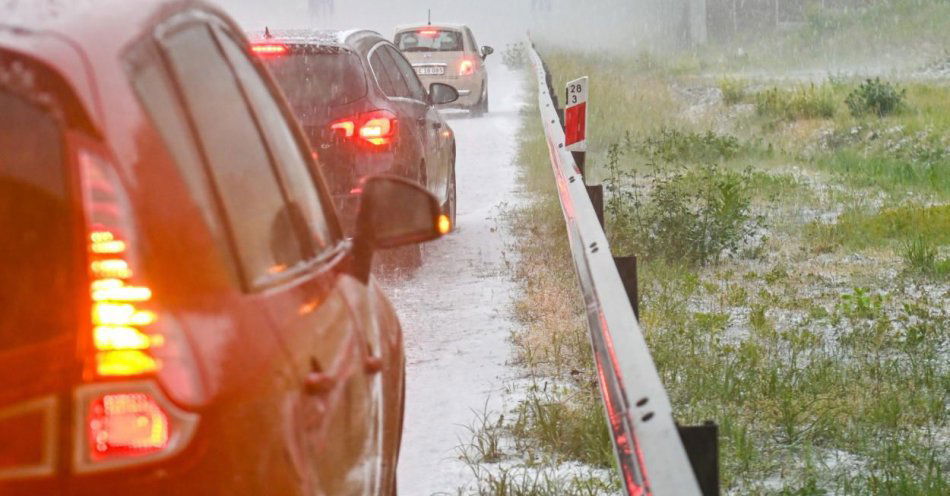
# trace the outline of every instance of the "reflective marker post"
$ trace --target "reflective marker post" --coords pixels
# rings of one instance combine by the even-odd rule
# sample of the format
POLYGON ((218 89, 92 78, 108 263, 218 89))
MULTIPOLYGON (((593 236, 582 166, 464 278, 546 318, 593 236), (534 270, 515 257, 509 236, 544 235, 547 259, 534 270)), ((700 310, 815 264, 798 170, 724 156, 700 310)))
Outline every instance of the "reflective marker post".
POLYGON ((589 78, 585 76, 568 83, 565 92, 564 129, 565 127, 565 145, 572 154, 582 175, 586 175, 585 167, 587 146, 587 104, 589 92, 589 78))

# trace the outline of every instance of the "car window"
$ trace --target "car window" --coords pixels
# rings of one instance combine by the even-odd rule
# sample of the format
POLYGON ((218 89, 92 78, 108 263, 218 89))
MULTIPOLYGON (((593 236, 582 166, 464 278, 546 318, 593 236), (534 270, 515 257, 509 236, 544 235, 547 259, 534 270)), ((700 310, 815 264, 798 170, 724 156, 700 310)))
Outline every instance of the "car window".
POLYGON ((374 55, 378 54, 380 58, 382 68, 386 72, 394 90, 394 94, 388 95, 404 98, 413 98, 409 88, 398 67, 388 51, 386 45, 381 45, 375 50, 374 55))
POLYGON ((351 103, 365 96, 367 91, 363 68, 357 55, 351 52, 332 47, 314 47, 310 49, 294 49, 290 53, 279 55, 270 55, 261 58, 275 77, 298 117, 305 123, 318 122, 326 117, 331 106, 337 106, 351 103))
POLYGON ((373 52, 370 58, 370 64, 381 90, 388 96, 397 96, 394 84, 393 83, 390 78, 390 71, 387 70, 385 66, 384 52, 378 49, 373 52))
POLYGON ((144 107, 154 124, 188 186, 193 199, 201 206, 201 210, 207 224, 214 226, 219 225, 213 204, 213 200, 207 192, 207 182, 200 154, 180 102, 175 94, 174 88, 159 60, 151 57, 145 65, 133 74, 131 78, 132 85, 144 107))
POLYGON ((315 254, 322 253, 331 243, 332 236, 324 205, 321 201, 314 178, 311 174, 310 163, 303 155, 303 151, 310 148, 302 149, 271 91, 239 45, 226 35, 220 35, 221 43, 233 65, 239 80, 245 87, 254 112, 257 116, 277 167, 285 178, 291 199, 296 205, 303 217, 309 229, 310 242, 315 254))
POLYGON ((220 196, 238 253, 243 272, 251 285, 258 285, 302 260, 302 251, 295 233, 293 221, 270 163, 269 156, 237 82, 206 26, 196 25, 172 35, 163 42, 195 125, 199 140, 207 158, 212 177, 220 196))
POLYGON ((468 36, 468 40, 472 50, 476 52, 479 52, 479 47, 477 43, 471 30, 467 29, 466 31, 468 36))
POLYGON ((447 30, 425 27, 417 30, 407 31, 397 34, 395 41, 400 50, 407 52, 446 51, 463 51, 463 46, 462 37, 460 32, 453 30, 447 30))
POLYGON ((50 111, 2 89, 4 81, 0 80, 0 163, 0 273, 3 277, 0 295, 0 353, 49 340, 67 334, 75 328, 75 309, 66 303, 75 299, 74 275, 78 261, 73 243, 64 151, 64 139, 61 127, 50 111))
POLYGON ((426 102, 426 92, 423 85, 419 80, 413 68, 399 52, 393 47, 388 45, 380 49, 385 49, 392 59, 399 71, 408 88, 410 97, 420 101, 426 102))

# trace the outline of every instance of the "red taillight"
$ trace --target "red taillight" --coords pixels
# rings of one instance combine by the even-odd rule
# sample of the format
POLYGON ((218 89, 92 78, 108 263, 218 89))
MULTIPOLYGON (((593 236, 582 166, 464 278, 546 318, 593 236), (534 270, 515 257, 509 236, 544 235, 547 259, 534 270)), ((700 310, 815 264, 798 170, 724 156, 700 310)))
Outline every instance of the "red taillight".
POLYGON ((460 61, 459 68, 459 76, 466 76, 473 75, 475 70, 475 66, 473 61, 468 59, 460 61))
POLYGON ((88 408, 88 416, 87 421, 90 459, 97 460, 118 456, 142 456, 160 451, 168 446, 170 435, 170 425, 168 416, 158 403, 148 393, 116 393, 102 395, 92 400, 88 408))
POLYGON ((129 242, 123 235, 132 231, 129 221, 129 202, 112 168, 102 159, 94 154, 83 152, 78 156, 83 188, 83 200, 86 217, 90 283, 92 337, 91 341, 92 355, 87 369, 96 377, 136 376, 159 371, 162 363, 149 351, 164 344, 162 336, 150 333, 148 328, 157 321, 156 313, 148 308, 152 295, 150 287, 134 283, 129 242))
POLYGON ((154 381, 148 380, 126 382, 110 382, 98 384, 87 384, 76 388, 75 395, 77 424, 75 433, 77 442, 74 446, 73 457, 74 470, 78 473, 86 473, 144 464, 169 458, 183 451, 188 445, 196 431, 199 418, 197 414, 185 411, 170 401, 154 381))
POLYGON ((377 110, 363 113, 351 118, 341 119, 331 123, 330 129, 345 138, 357 138, 359 142, 375 147, 390 145, 394 142, 397 132, 398 120, 394 113, 384 110, 377 110))
POLYGON ((331 130, 339 133, 346 138, 350 138, 354 136, 356 124, 353 120, 346 119, 338 121, 331 124, 331 130))
POLYGON ((256 54, 262 56, 285 55, 289 50, 286 45, 280 44, 266 43, 268 44, 255 44, 251 46, 251 50, 256 54))
POLYGON ((439 30, 430 29, 427 29, 419 31, 419 34, 426 37, 434 37, 438 35, 439 34, 439 30))

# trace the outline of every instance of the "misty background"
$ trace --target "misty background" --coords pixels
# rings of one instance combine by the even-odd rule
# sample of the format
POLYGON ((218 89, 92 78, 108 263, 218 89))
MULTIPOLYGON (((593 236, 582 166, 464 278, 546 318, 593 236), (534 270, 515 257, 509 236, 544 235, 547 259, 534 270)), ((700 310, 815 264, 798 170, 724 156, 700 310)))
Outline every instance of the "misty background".
MULTIPOLYGON (((267 26, 275 28, 330 28, 334 29, 369 28, 391 38, 395 26, 402 24, 426 23, 427 11, 431 8, 433 23, 462 23, 471 26, 479 44, 504 48, 505 44, 522 41, 527 30, 542 39, 555 39, 564 44, 577 43, 584 47, 632 48, 642 41, 634 33, 648 33, 656 13, 672 2, 655 0, 424 0, 334 0, 334 14, 310 17, 308 0, 212 0, 226 9, 248 30, 259 30, 267 26)), ((681 0, 671 0, 674 5, 681 0)))

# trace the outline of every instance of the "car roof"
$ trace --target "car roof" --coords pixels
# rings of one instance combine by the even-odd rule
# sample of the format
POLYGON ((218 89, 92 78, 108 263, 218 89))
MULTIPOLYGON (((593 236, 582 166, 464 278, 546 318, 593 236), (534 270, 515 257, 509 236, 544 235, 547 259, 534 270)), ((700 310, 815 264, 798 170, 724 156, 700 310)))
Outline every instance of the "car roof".
POLYGON ((397 33, 409 30, 414 30, 422 28, 447 29, 462 30, 468 29, 468 26, 464 24, 450 23, 438 23, 434 24, 431 23, 427 24, 405 24, 396 26, 395 31, 397 33))
POLYGON ((68 82, 96 126, 102 127, 106 113, 102 96, 115 84, 124 84, 124 77, 118 80, 110 79, 123 70, 123 53, 129 45, 148 32, 152 25, 174 13, 194 6, 213 13, 219 11, 200 0, 50 0, 32 0, 27 2, 13 2, 1 7, 4 15, 0 20, 0 47, 34 59, 52 68, 68 82))
POLYGON ((223 12, 201 0, 32 0, 9 3, 2 7, 4 15, 0 20, 0 48, 47 66, 61 77, 70 87, 87 117, 95 136, 102 139, 120 166, 127 167, 137 161, 142 151, 137 139, 138 129, 145 124, 143 113, 129 83, 125 53, 138 41, 153 32, 154 26, 186 11, 193 11, 198 18, 206 16, 223 21, 234 33, 241 34, 239 27, 223 12))
POLYGON ((330 30, 304 29, 273 29, 267 28, 263 31, 254 31, 246 33, 252 42, 260 42, 273 41, 291 44, 310 44, 324 46, 346 46, 366 36, 383 38, 378 32, 366 29, 330 30))

